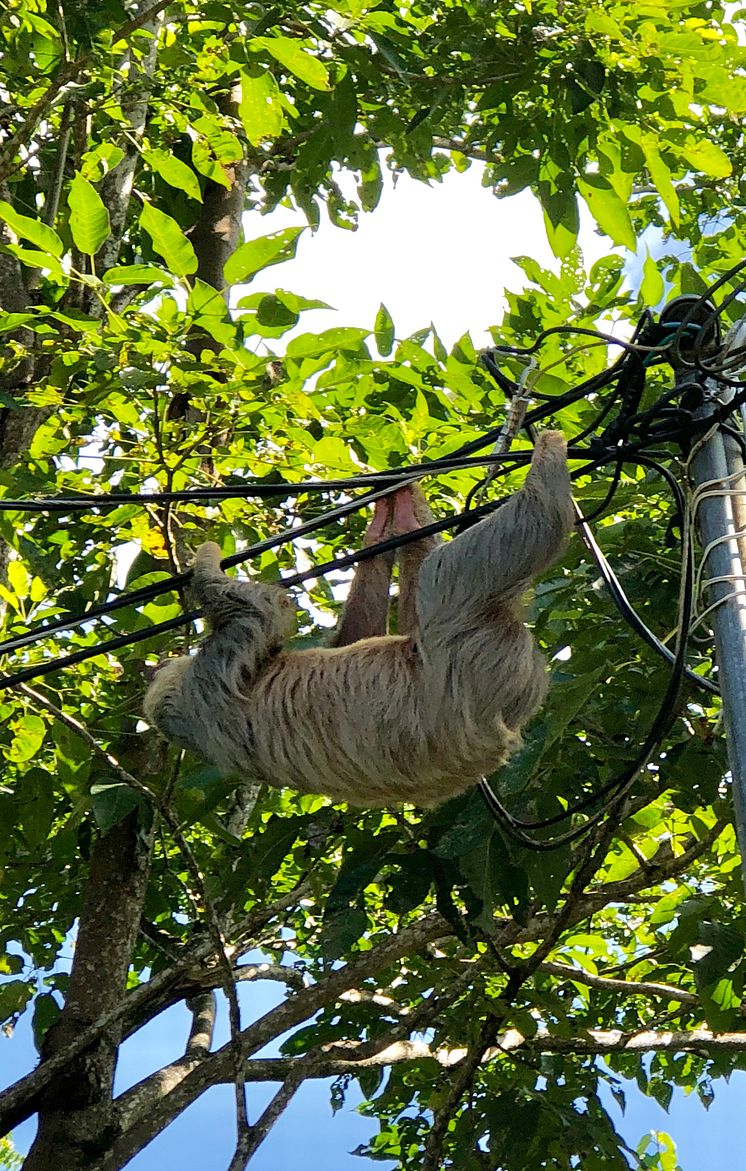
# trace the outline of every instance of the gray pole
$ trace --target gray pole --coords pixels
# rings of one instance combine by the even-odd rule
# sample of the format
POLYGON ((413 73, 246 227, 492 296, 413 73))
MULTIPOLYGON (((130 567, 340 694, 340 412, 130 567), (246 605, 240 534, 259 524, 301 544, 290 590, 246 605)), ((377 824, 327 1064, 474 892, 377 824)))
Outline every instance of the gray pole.
MULTIPOLYGON (((717 429, 702 442, 692 462, 696 483, 702 494, 697 513, 699 534, 706 557, 702 570, 702 583, 713 582, 705 590, 704 605, 718 603, 708 618, 713 629, 732 783, 736 828, 746 881, 746 580, 744 569, 746 562, 746 469, 741 448, 734 438, 717 429)), ((719 356, 731 377, 746 364, 741 350, 746 340, 746 322, 740 322, 727 336, 719 356)), ((707 378, 704 388, 704 401, 697 413, 700 418, 706 417, 734 395, 731 389, 707 378)))

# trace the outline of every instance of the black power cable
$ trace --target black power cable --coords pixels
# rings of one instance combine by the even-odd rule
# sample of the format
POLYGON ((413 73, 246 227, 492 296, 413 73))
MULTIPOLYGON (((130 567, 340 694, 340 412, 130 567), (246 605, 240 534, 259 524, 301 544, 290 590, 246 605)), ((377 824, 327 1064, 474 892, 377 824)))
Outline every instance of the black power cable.
POLYGON ((431 475, 439 472, 481 466, 485 463, 501 463, 504 459, 515 461, 517 453, 505 453, 505 456, 484 456, 459 458, 457 454, 416 464, 344 478, 271 483, 249 481, 239 484, 196 488, 173 491, 92 493, 29 499, 0 498, 0 511, 40 512, 53 514, 108 509, 139 503, 153 505, 177 502, 187 503, 192 501, 205 502, 235 499, 283 499, 309 494, 342 491, 365 487, 372 488, 388 483, 399 484, 404 476, 416 473, 431 475))
MULTIPOLYGON (((189 624, 201 616, 202 610, 195 609, 179 616, 134 632, 111 639, 44 663, 37 664, 0 677, 0 691, 101 655, 113 652, 189 624)), ((396 536, 282 579, 279 584, 285 587, 290 587, 339 569, 343 569, 425 537, 460 525, 466 514, 457 514, 435 522, 416 531, 396 536)), ((507 497, 500 500, 486 503, 467 515, 474 522, 494 511, 507 501, 507 497)), ((223 560, 222 565, 238 563, 236 558, 246 559, 256 553, 246 550, 240 555, 236 554, 223 560)), ((277 544, 282 534, 271 540, 277 544)), ((251 546, 255 551, 259 546, 251 546)), ((257 544, 266 545, 266 541, 257 544)), ((132 604, 131 596, 128 604, 132 604)))
MULTIPOLYGON (((387 487, 377 491, 371 490, 361 497, 326 511, 296 527, 286 529, 271 537, 251 545, 239 553, 223 559, 221 566, 226 568, 241 564, 269 550, 310 534, 394 491, 411 476, 472 467, 509 462, 517 467, 530 460, 530 452, 511 452, 501 456, 469 457, 459 460, 454 457, 399 469, 392 475, 384 473, 382 478, 387 487)), ((169 575, 162 580, 132 591, 126 591, 107 601, 77 614, 65 616, 38 626, 34 630, 0 641, 0 654, 6 654, 33 644, 54 634, 111 614, 121 609, 144 604, 162 595, 184 587, 191 580, 192 572, 188 570, 178 575, 169 575)), ((343 480, 344 487, 357 486, 343 480)), ((501 468, 498 474, 505 474, 501 468)))
MULTIPOLYGON (((188 624, 200 616, 200 611, 194 610, 145 629, 104 641, 45 663, 37 664, 0 677, 0 690, 72 666, 101 654, 112 653, 188 624)), ((128 593, 78 615, 62 618, 0 643, 0 652, 7 653, 25 647, 61 631, 126 607, 144 603, 187 583, 191 578, 191 570, 128 593)), ((342 569, 431 533, 472 524, 498 507, 504 501, 495 501, 439 521, 424 529, 382 542, 284 579, 280 583, 290 587, 338 569, 342 569)), ((619 581, 588 528, 579 522, 581 534, 592 555, 620 613, 646 643, 670 663, 674 655, 647 626, 631 604, 619 581)), ((273 548, 330 523, 343 509, 345 514, 362 505, 359 500, 341 506, 294 529, 285 530, 223 560, 221 564, 226 568, 250 560, 269 548, 273 548)), ((596 452, 586 466, 572 473, 573 480, 607 463, 620 460, 619 449, 603 457, 596 452)), ((624 461, 651 466, 673 486, 676 482, 667 469, 648 457, 641 454, 624 461)), ((716 684, 686 668, 686 678, 695 685, 713 694, 719 693, 716 684)), ((530 461, 530 452, 512 452, 515 465, 530 461)), ((365 502, 387 495, 393 489, 389 486, 373 495, 366 493, 365 502)), ((570 458, 588 458, 588 452, 569 450, 570 458)))

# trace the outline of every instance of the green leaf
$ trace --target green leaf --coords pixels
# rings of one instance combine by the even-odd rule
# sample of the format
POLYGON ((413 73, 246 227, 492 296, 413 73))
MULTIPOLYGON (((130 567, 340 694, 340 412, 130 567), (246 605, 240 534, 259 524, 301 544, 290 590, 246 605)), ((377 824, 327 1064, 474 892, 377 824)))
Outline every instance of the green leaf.
POLYGON ((311 87, 318 90, 327 91, 331 89, 328 73, 323 63, 304 48, 301 42, 289 37, 280 36, 278 37, 256 37, 252 43, 252 48, 263 48, 290 72, 311 87))
POLYGON ((316 299, 307 298, 284 289, 278 288, 274 294, 290 311, 296 315, 303 311, 317 309, 324 309, 328 310, 332 307, 326 302, 316 299))
POLYGON ((335 436, 324 436, 313 445, 313 462, 335 473, 342 472, 350 473, 356 466, 352 458, 348 446, 342 438, 335 436))
POLYGON ((34 313, 8 312, 0 311, 0 332, 14 332, 20 327, 34 322, 39 320, 34 313))
POLYGON ((101 782, 91 785, 92 806, 95 819, 102 832, 106 832, 114 826, 118 824, 142 802, 141 796, 131 787, 120 782, 101 782))
POLYGON ((397 858, 398 872, 389 877, 390 890, 385 904, 396 914, 407 914, 423 903, 427 897, 433 880, 432 861, 424 850, 414 855, 397 858))
POLYGON ((100 196, 93 185, 78 172, 72 180, 68 194, 68 204, 70 208, 70 230, 76 247, 86 255, 94 256, 110 234, 110 222, 108 212, 100 196))
POLYGON ((605 36, 613 40, 617 40, 621 41, 626 39, 620 26, 608 15, 600 9, 592 9, 586 14, 585 21, 586 29, 591 35, 598 34, 605 36))
POLYGON ((271 329, 284 331, 297 323, 298 315, 280 298, 274 294, 268 294, 262 298, 257 310, 256 319, 258 323, 271 329))
POLYGON ((225 320, 227 313, 227 306, 221 294, 210 285, 196 277, 188 298, 187 307, 188 313, 196 318, 214 318, 221 321, 225 320))
POLYGON ((678 225, 680 216, 680 209, 678 195, 672 181, 670 169, 663 160, 657 148, 656 142, 651 135, 646 134, 641 137, 640 142, 644 153, 646 165, 652 181, 659 193, 668 211, 673 225, 678 225))
POLYGON ((251 842, 251 877, 262 882, 268 882, 274 875, 308 823, 308 815, 300 815, 287 818, 278 817, 273 815, 269 820, 263 832, 251 842))
POLYGON ((266 268, 293 258, 296 252, 298 239, 304 230, 300 227, 293 227, 264 236, 240 245, 225 264, 224 273, 226 281, 230 284, 246 281, 249 277, 266 268))
POLYGON ((26 714, 14 725, 14 736, 8 754, 8 758, 15 763, 19 764, 32 760, 39 750, 46 734, 46 725, 40 717, 34 714, 26 714))
POLYGON ((744 947, 743 933, 732 924, 703 921, 698 924, 698 941, 703 953, 694 961, 694 971, 699 989, 710 988, 716 984, 743 955, 744 947))
POLYGON ((102 278, 104 284, 111 285, 147 285, 159 283, 172 287, 173 281, 170 275, 164 270, 154 265, 140 264, 115 266, 106 271, 102 278))
POLYGON ((381 303, 376 319, 375 326, 375 339, 377 348, 382 356, 388 356, 391 352, 395 336, 395 329, 393 320, 385 305, 381 303))
POLYGON ((9 203, 0 200, 0 216, 10 227, 19 238, 25 239, 36 245, 41 251, 57 258, 61 257, 64 249, 62 241, 56 231, 39 220, 19 214, 14 209, 9 203))
POLYGON ((198 179, 192 168, 169 152, 161 149, 155 149, 143 152, 144 161, 169 185, 179 190, 183 190, 189 198, 202 202, 202 195, 198 179))
POLYGON ((681 155, 695 170, 716 178, 724 178, 730 176, 733 171, 732 163, 723 150, 716 143, 703 139, 679 148, 681 155))
POLYGON ((548 240, 555 256, 561 259, 567 256, 576 247, 579 225, 577 204, 574 192, 565 190, 551 190, 549 184, 539 182, 537 190, 544 214, 544 222, 548 240))
POLYGON ((714 80, 708 80, 705 88, 701 96, 709 103, 722 107, 732 115, 741 115, 746 114, 746 78, 731 74, 726 81, 714 80))
POLYGON ((284 116, 280 93, 277 83, 271 72, 266 70, 259 72, 241 71, 241 100, 239 106, 239 116, 251 144, 257 147, 263 140, 276 138, 281 132, 284 124, 284 116))
POLYGON ((322 953, 326 960, 333 961, 345 954, 349 949, 365 932, 369 924, 366 912, 361 907, 351 907, 342 912, 334 914, 325 915, 323 928, 320 939, 322 953))
POLYGON ((18 818, 27 842, 33 848, 43 848, 47 840, 55 815, 55 795, 53 777, 42 768, 31 767, 25 775, 24 790, 29 794, 26 800, 19 793, 18 818))
POLYGON ((584 199, 593 217, 603 232, 611 238, 614 243, 635 251, 637 246, 637 240, 632 226, 627 208, 606 179, 599 175, 588 175, 577 180, 578 191, 584 199))
POLYGON ((643 275, 639 290, 640 296, 647 306, 654 307, 662 300, 665 290, 665 285, 657 264, 653 257, 648 253, 643 265, 643 275))
POLYGON ((18 599, 24 599, 28 596, 28 592, 30 583, 30 576, 24 564, 18 560, 9 561, 7 568, 7 575, 9 583, 18 599))
POLYGON ((25 265, 31 267, 47 270, 62 281, 67 280, 67 275, 58 259, 49 252, 41 252, 11 244, 6 246, 3 250, 15 256, 25 265))
POLYGON ((33 987, 21 980, 11 980, 0 985, 0 1021, 4 1021, 21 1013, 33 994, 33 987))
POLYGON ((14 953, 4 952, 0 957, 0 975, 4 976, 11 975, 15 975, 22 972, 24 966, 22 957, 14 953))
POLYGON ((171 272, 180 277, 189 275, 197 271, 198 263, 194 248, 174 219, 149 203, 145 203, 140 216, 140 224, 151 238, 154 250, 162 256, 171 272))
POLYGON ((235 336, 235 328, 228 318, 226 303, 221 294, 210 285, 196 277, 187 302, 187 312, 194 318, 194 323, 222 344, 230 346, 235 336))
MULTIPOLYGON (((223 119, 216 115, 212 116, 204 115, 195 120, 192 125, 193 129, 199 134, 204 137, 219 163, 224 167, 229 167, 243 158, 243 148, 237 135, 230 130, 223 119)), ((228 186, 232 186, 232 181, 227 177, 225 181, 228 186)))
POLYGON ((61 1011, 59 1004, 50 993, 41 993, 36 999, 33 1010, 32 1025, 34 1040, 37 1051, 41 1051, 43 1039, 51 1025, 59 1018, 61 1011))
POLYGON ((369 335, 369 331, 365 329, 352 327, 340 327, 323 331, 318 334, 303 334, 293 340, 288 344, 287 351, 288 356, 297 358, 318 355, 337 350, 350 350, 357 351, 363 342, 369 335))

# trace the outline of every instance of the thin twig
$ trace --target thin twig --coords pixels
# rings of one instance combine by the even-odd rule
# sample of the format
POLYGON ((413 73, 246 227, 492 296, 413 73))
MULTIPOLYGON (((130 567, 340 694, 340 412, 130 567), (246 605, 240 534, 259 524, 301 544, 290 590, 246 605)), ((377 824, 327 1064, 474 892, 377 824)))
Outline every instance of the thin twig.
POLYGON ((83 740, 99 758, 103 760, 122 783, 132 788, 154 805, 158 807, 158 796, 141 781, 122 766, 116 758, 97 742, 85 726, 72 716, 65 712, 46 696, 25 684, 19 684, 19 689, 32 700, 34 704, 46 710, 83 740))

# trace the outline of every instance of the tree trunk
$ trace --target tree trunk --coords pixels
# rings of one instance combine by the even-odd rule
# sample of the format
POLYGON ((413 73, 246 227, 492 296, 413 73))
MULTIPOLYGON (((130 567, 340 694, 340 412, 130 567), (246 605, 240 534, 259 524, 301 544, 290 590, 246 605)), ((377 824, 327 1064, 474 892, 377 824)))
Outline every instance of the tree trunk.
MULTIPOLYGON (((127 974, 139 924, 148 878, 150 842, 140 825, 137 810, 103 836, 95 843, 80 919, 68 995, 63 1012, 45 1039, 43 1059, 60 1051, 85 1027, 118 1004, 125 992, 127 974)), ((117 1026, 74 1062, 44 1096, 39 1113, 39 1131, 25 1164, 25 1171, 87 1171, 111 1144, 113 1078, 121 1029, 117 1026)))

